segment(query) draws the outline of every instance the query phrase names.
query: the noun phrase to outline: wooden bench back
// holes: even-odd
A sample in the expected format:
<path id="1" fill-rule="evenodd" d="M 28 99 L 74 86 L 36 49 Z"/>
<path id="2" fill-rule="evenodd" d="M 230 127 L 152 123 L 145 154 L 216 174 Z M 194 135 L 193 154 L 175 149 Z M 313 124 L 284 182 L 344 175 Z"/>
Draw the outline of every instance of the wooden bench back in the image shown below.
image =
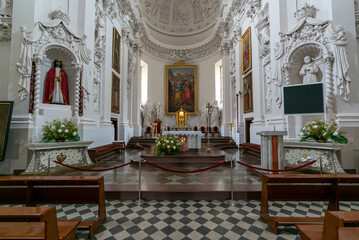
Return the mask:
<path id="1" fill-rule="evenodd" d="M 0 207 L 0 228 L 1 230 L 0 239 L 9 239 L 10 236 L 18 236 L 22 238 L 28 236 L 33 238 L 35 237 L 42 238 L 50 240 L 58 240 L 59 238 L 58 226 L 56 212 L 56 207 Z M 25 222 L 24 220 L 31 221 L 31 223 Z M 16 223 L 20 221 L 25 223 Z M 2 222 L 4 221 L 10 221 L 8 222 Z M 37 223 L 32 223 L 33 222 L 39 222 Z"/>
<path id="2" fill-rule="evenodd" d="M 104 178 L 101 176 L 6 176 L 4 177 L 0 177 L 0 204 L 26 204 L 26 206 L 35 206 L 38 204 L 98 204 L 98 217 L 96 221 L 82 221 L 80 224 L 79 229 L 89 229 L 89 236 L 92 237 L 100 226 L 103 224 L 106 219 L 106 211 L 104 187 Z"/>
<path id="3" fill-rule="evenodd" d="M 359 223 L 359 211 L 327 211 L 325 214 L 323 231 L 322 240 L 331 239 L 336 240 L 340 239 L 339 236 L 339 228 L 344 228 L 346 224 L 348 224 Z M 359 237 L 358 234 L 357 237 Z"/>

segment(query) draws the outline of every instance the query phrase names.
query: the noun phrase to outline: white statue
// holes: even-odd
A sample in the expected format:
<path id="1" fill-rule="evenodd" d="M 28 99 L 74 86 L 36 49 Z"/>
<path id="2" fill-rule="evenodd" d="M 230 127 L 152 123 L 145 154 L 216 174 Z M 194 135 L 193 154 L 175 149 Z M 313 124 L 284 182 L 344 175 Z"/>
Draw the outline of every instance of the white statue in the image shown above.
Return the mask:
<path id="1" fill-rule="evenodd" d="M 156 119 L 156 120 L 158 119 L 162 121 L 163 121 L 163 118 L 165 114 L 164 115 L 164 110 L 162 108 L 160 104 L 160 103 L 159 101 L 155 107 Z"/>
<path id="2" fill-rule="evenodd" d="M 306 56 L 304 59 L 304 63 L 299 73 L 303 78 L 303 83 L 305 84 L 310 83 L 314 83 L 318 82 L 318 80 L 316 74 L 318 73 L 319 69 L 317 65 L 312 61 L 310 56 Z"/>
<path id="3" fill-rule="evenodd" d="M 211 125 L 209 126 L 214 127 L 220 127 L 220 109 L 218 105 L 218 101 L 216 99 L 213 104 L 212 112 L 211 117 Z"/>
<path id="4" fill-rule="evenodd" d="M 332 24 L 328 29 L 328 38 L 330 42 L 334 45 L 334 51 L 333 58 L 334 56 L 333 71 L 333 77 L 336 82 L 337 86 L 339 89 L 339 93 L 344 101 L 348 101 L 350 92 L 350 83 L 351 81 L 348 75 L 349 65 L 349 60 L 348 62 L 345 46 L 348 42 L 347 38 L 347 34 L 344 29 L 342 25 L 338 25 L 334 30 Z"/>
<path id="5" fill-rule="evenodd" d="M 152 115 L 154 111 L 154 109 L 150 102 L 148 99 L 144 105 L 141 105 L 142 109 L 143 125 L 143 127 L 151 126 L 152 122 Z"/>
<path id="6" fill-rule="evenodd" d="M 202 127 L 202 126 L 207 128 L 208 118 L 208 111 L 206 107 L 206 104 L 203 104 L 200 109 L 200 127 Z"/>

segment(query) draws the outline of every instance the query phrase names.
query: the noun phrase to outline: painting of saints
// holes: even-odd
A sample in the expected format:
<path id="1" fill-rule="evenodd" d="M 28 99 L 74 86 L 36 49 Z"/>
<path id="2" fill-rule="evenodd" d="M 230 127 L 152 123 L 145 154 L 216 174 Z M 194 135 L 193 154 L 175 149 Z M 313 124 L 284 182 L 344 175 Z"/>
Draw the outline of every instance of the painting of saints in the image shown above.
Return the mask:
<path id="1" fill-rule="evenodd" d="M 197 83 L 197 69 L 195 65 L 167 65 L 166 68 L 166 114 L 174 115 L 181 107 L 189 113 L 187 114 L 194 114 L 197 110 L 197 89 L 196 91 Z"/>
<path id="2" fill-rule="evenodd" d="M 242 75 L 251 69 L 251 36 L 250 29 L 249 27 L 242 37 L 241 41 L 242 43 Z"/>
<path id="3" fill-rule="evenodd" d="M 243 79 L 243 88 L 244 96 L 243 100 L 244 108 L 243 106 L 244 112 L 244 113 L 253 112 L 253 99 L 252 80 L 252 72 L 245 77 Z"/>

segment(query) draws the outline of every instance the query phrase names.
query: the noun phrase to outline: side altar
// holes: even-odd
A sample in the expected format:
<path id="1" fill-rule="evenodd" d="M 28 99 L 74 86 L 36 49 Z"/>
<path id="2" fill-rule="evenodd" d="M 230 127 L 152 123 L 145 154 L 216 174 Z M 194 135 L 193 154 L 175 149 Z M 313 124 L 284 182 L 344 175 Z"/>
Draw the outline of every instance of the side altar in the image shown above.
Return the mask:
<path id="1" fill-rule="evenodd" d="M 27 148 L 33 152 L 33 154 L 30 163 L 24 173 L 21 174 L 26 175 L 44 175 L 50 172 L 54 172 L 69 169 L 54 162 L 55 161 L 62 162 L 67 165 L 79 167 L 91 167 L 93 164 L 89 156 L 88 151 L 88 146 L 94 142 L 92 141 L 80 141 L 78 142 L 64 142 L 42 143 L 31 143 L 26 145 Z"/>
<path id="2" fill-rule="evenodd" d="M 340 163 L 340 155 L 342 144 L 334 143 L 328 143 L 306 142 L 288 141 L 284 141 L 284 152 L 285 157 L 284 164 L 285 168 L 290 168 L 305 164 L 307 161 L 318 160 L 313 164 L 306 167 L 302 170 L 307 170 L 315 172 L 326 173 L 345 173 Z"/>

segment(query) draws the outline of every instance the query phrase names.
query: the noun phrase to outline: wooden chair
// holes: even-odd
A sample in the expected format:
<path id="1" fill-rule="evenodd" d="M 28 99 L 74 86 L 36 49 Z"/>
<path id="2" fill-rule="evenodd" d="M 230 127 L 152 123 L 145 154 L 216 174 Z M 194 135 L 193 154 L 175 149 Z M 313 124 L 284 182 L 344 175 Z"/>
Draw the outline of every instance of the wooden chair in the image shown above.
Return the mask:
<path id="1" fill-rule="evenodd" d="M 324 225 L 315 224 L 311 225 L 296 225 L 302 240 L 337 240 L 341 239 L 350 240 L 358 239 L 359 235 L 359 228 L 351 227 L 350 228 L 350 224 L 359 224 L 359 211 L 327 211 L 325 214 Z M 345 226 L 349 223 L 349 227 Z"/>
<path id="2" fill-rule="evenodd" d="M 35 239 L 58 240 L 70 240 L 75 239 L 77 228 L 80 223 L 78 220 L 68 220 L 58 221 L 57 219 L 55 207 L 0 207 L 0 239 Z"/>
<path id="3" fill-rule="evenodd" d="M 207 136 L 207 127 L 206 129 L 203 125 L 202 127 L 201 125 L 200 130 L 202 133 L 202 135 L 203 133 L 206 138 Z"/>
<path id="4" fill-rule="evenodd" d="M 144 136 L 146 139 L 146 135 L 150 135 L 149 136 L 151 139 L 152 129 L 150 126 L 147 126 L 145 129 Z"/>
<path id="5" fill-rule="evenodd" d="M 220 136 L 219 127 L 216 126 L 212 128 L 212 137 L 216 136 L 216 134 L 219 138 Z"/>

